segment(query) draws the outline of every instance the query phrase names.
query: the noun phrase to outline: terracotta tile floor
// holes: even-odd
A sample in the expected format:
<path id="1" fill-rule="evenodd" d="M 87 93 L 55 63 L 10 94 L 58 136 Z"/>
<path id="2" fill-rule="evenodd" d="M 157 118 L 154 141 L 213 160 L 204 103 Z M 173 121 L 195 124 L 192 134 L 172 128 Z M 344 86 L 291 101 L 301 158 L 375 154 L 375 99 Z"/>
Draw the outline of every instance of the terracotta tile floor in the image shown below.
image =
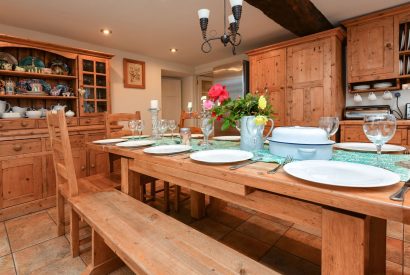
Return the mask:
<path id="1" fill-rule="evenodd" d="M 251 257 L 279 272 L 285 274 L 320 274 L 320 251 L 321 243 L 320 232 L 275 218 L 242 209 L 233 205 L 217 210 L 209 210 L 206 218 L 199 220 L 190 219 L 189 200 L 182 203 L 179 214 L 171 211 L 170 215 L 202 232 Z M 80 274 L 91 260 L 90 244 L 83 245 L 80 257 L 72 258 L 70 254 L 69 243 L 69 234 L 57 238 L 56 229 L 56 210 L 54 208 L 28 215 L 0 223 L 0 275 L 13 274 Z M 388 222 L 387 257 L 387 274 L 402 274 L 402 264 L 404 260 L 404 274 L 410 274 L 410 242 L 403 242 L 403 227 L 399 224 Z M 118 275 L 134 274 L 125 266 L 111 274 Z M 81 235 L 90 235 L 89 227 L 84 227 L 81 231 Z M 161 200 L 151 205 L 162 210 Z M 403 261 L 403 247 L 406 252 Z M 409 241 L 408 235 L 404 239 Z"/>

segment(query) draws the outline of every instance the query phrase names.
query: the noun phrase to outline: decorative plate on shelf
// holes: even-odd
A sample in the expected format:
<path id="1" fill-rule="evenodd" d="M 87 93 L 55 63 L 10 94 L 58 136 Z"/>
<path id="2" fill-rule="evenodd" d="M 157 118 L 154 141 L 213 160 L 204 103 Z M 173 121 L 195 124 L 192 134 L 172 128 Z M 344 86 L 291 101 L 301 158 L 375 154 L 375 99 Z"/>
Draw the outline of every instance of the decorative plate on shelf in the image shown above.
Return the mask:
<path id="1" fill-rule="evenodd" d="M 53 74 L 62 75 L 67 75 L 70 73 L 70 69 L 67 64 L 60 60 L 54 60 L 49 63 L 49 67 L 51 68 Z"/>
<path id="2" fill-rule="evenodd" d="M 28 56 L 19 61 L 19 66 L 32 66 L 34 64 L 35 67 L 41 68 L 45 68 L 44 62 L 38 58 L 36 57 Z"/>
<path id="3" fill-rule="evenodd" d="M 0 52 L 0 60 L 2 60 L 8 63 L 13 65 L 17 65 L 18 63 L 17 59 L 12 55 L 9 53 L 4 52 Z"/>

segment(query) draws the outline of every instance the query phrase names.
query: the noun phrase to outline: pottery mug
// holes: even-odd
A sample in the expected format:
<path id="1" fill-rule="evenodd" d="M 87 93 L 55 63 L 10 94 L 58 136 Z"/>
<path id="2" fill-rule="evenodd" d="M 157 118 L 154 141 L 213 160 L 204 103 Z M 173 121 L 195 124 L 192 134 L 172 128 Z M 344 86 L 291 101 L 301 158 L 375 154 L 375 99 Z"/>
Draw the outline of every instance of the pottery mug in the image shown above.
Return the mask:
<path id="1" fill-rule="evenodd" d="M 7 112 L 9 111 L 11 107 L 9 103 L 5 101 L 0 100 L 0 114 L 3 113 Z"/>
<path id="2" fill-rule="evenodd" d="M 362 102 L 362 98 L 357 92 L 354 96 L 354 100 L 353 98 L 354 101 L 360 103 L 358 102 Z"/>
<path id="3" fill-rule="evenodd" d="M 377 99 L 377 97 L 374 92 L 370 92 L 368 98 L 368 100 L 372 101 L 376 101 Z"/>
<path id="4" fill-rule="evenodd" d="M 391 100 L 393 97 L 391 92 L 389 91 L 385 91 L 382 97 L 383 97 L 383 99 L 387 100 Z"/>

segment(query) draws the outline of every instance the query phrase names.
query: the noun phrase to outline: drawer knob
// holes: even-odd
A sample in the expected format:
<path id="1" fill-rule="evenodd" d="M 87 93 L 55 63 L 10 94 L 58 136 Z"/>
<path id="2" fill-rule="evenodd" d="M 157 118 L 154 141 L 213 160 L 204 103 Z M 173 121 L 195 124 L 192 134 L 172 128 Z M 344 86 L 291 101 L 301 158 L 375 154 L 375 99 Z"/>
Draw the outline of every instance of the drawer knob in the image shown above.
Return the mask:
<path id="1" fill-rule="evenodd" d="M 26 122 L 21 122 L 21 126 L 23 127 L 27 127 L 28 125 L 28 123 Z"/>
<path id="2" fill-rule="evenodd" d="M 386 48 L 391 49 L 392 49 L 392 43 L 386 43 L 385 47 L 386 45 Z"/>
<path id="3" fill-rule="evenodd" d="M 17 144 L 13 146 L 13 149 L 16 151 L 21 151 L 22 150 L 22 146 L 18 144 Z"/>
<path id="4" fill-rule="evenodd" d="M 86 167 L 85 166 L 81 166 L 81 170 L 84 171 Z"/>
<path id="5" fill-rule="evenodd" d="M 95 168 L 95 164 L 91 164 L 91 168 Z"/>
<path id="6" fill-rule="evenodd" d="M 85 122 L 86 124 L 90 124 L 92 122 L 90 120 L 86 120 Z"/>

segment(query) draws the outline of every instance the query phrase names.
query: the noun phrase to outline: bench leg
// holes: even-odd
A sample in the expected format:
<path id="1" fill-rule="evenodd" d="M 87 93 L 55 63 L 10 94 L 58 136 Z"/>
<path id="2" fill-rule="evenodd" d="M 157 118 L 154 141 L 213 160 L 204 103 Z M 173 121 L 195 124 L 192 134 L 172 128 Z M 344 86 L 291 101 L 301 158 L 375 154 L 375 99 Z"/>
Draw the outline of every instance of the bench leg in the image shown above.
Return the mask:
<path id="1" fill-rule="evenodd" d="M 181 187 L 177 185 L 175 185 L 175 195 L 174 206 L 174 210 L 175 212 L 179 212 L 180 203 L 180 199 Z"/>
<path id="2" fill-rule="evenodd" d="M 87 269 L 81 274 L 86 275 L 100 275 L 98 274 L 104 275 L 116 270 L 121 267 L 123 263 L 113 252 L 105 243 L 99 234 L 92 229 L 92 258 L 91 262 L 87 267 Z"/>
<path id="3" fill-rule="evenodd" d="M 71 241 L 70 246 L 71 244 L 71 249 L 72 257 L 76 257 L 79 256 L 79 230 L 79 221 L 80 219 L 77 213 L 71 208 L 70 215 L 70 237 Z"/>
<path id="4" fill-rule="evenodd" d="M 191 190 L 191 217 L 195 218 L 196 219 L 200 219 L 204 217 L 205 215 L 205 195 L 202 193 Z"/>
<path id="5" fill-rule="evenodd" d="M 64 202 L 64 198 L 59 190 L 57 189 L 56 203 L 57 213 L 57 226 L 58 236 L 63 236 L 65 233 L 65 215 Z"/>
<path id="6" fill-rule="evenodd" d="M 164 210 L 165 213 L 169 212 L 170 208 L 169 210 L 169 182 L 164 181 Z"/>

